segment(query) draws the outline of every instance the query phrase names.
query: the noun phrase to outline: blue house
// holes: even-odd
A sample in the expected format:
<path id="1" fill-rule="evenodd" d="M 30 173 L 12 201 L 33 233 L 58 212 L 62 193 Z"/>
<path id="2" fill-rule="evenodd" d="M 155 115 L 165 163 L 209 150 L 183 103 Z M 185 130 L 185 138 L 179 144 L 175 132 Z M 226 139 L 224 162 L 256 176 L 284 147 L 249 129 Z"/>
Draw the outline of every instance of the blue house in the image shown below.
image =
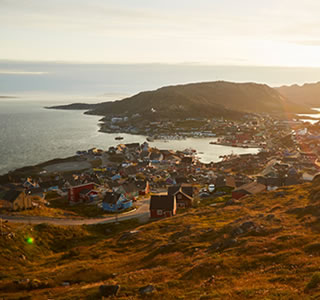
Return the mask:
<path id="1" fill-rule="evenodd" d="M 107 192 L 103 200 L 102 205 L 102 206 L 105 211 L 114 212 L 121 211 L 126 209 L 132 207 L 132 200 L 128 200 L 122 193 L 112 192 Z"/>

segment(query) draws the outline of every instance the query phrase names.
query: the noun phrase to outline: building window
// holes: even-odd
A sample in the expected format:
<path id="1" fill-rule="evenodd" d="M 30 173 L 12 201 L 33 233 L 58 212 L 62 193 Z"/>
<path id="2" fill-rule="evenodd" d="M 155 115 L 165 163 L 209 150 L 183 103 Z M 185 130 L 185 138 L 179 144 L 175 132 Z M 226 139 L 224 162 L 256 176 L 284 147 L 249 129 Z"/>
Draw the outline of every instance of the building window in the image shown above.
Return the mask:
<path id="1" fill-rule="evenodd" d="M 163 211 L 158 209 L 157 211 L 157 215 L 163 215 Z"/>

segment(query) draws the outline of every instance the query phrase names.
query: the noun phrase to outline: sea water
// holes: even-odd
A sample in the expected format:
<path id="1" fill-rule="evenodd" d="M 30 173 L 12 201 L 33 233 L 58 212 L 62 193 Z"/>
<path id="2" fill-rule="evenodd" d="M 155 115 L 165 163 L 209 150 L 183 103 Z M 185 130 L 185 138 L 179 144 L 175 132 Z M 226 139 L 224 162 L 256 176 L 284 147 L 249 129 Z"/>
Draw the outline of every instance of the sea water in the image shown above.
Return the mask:
<path id="1" fill-rule="evenodd" d="M 71 110 L 50 110 L 43 108 L 46 106 L 76 102 L 92 102 L 92 103 L 110 100 L 112 98 L 85 98 L 81 99 L 77 98 L 57 98 L 48 97 L 24 97 L 13 99 L 0 99 L 0 174 L 3 174 L 11 170 L 22 167 L 37 164 L 55 158 L 63 158 L 74 155 L 79 150 L 86 150 L 90 148 L 96 147 L 107 150 L 111 146 L 117 145 L 119 142 L 114 138 L 120 134 L 109 134 L 99 132 L 99 122 L 101 116 L 84 115 L 84 111 Z M 162 149 L 183 150 L 190 147 L 195 149 L 200 153 L 201 161 L 206 162 L 215 162 L 221 160 L 220 156 L 230 154 L 257 153 L 259 149 L 251 149 L 235 148 L 226 146 L 212 145 L 208 142 L 215 140 L 212 138 L 188 138 L 184 140 L 156 141 L 150 143 L 150 146 Z M 142 143 L 146 141 L 146 137 L 141 135 L 121 134 L 124 139 L 120 141 L 122 143 L 126 143 L 137 142 Z"/>

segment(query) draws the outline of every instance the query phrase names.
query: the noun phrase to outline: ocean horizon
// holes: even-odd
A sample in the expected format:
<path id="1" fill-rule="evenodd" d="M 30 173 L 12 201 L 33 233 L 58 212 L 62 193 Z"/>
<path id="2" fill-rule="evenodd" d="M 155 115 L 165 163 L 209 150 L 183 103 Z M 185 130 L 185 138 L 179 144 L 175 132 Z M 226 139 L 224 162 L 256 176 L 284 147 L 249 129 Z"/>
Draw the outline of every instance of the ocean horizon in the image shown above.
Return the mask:
<path id="1" fill-rule="evenodd" d="M 82 99 L 86 97 L 113 96 L 116 101 L 119 95 L 129 96 L 143 91 L 157 89 L 164 86 L 206 81 L 214 81 L 253 82 L 265 84 L 274 87 L 286 85 L 310 83 L 319 81 L 320 75 L 320 68 L 300 67 L 274 67 L 258 66 L 224 65 L 178 64 L 95 64 L 52 62 L 33 62 L 0 60 L 0 96 L 4 95 L 29 97 L 42 96 L 49 98 L 53 95 L 58 96 L 76 96 Z"/>

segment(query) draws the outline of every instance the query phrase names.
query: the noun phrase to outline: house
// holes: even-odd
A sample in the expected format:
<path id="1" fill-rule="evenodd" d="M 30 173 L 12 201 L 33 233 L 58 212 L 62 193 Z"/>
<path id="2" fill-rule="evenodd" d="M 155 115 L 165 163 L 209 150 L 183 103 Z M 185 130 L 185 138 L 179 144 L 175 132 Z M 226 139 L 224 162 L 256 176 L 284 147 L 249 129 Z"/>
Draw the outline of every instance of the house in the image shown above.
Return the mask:
<path id="1" fill-rule="evenodd" d="M 116 190 L 119 194 L 120 193 L 124 194 L 125 197 L 129 199 L 133 199 L 139 195 L 139 189 L 134 182 L 127 182 L 123 184 Z"/>
<path id="2" fill-rule="evenodd" d="M 308 172 L 304 172 L 302 176 L 302 180 L 305 182 L 312 182 L 315 176 L 316 175 L 309 174 Z"/>
<path id="3" fill-rule="evenodd" d="M 32 202 L 30 197 L 26 196 L 25 192 L 21 190 L 3 190 L 1 191 L 0 192 L 0 207 L 10 209 L 15 211 L 19 210 L 23 210 L 32 208 Z"/>
<path id="4" fill-rule="evenodd" d="M 37 187 L 37 184 L 34 182 L 33 182 L 31 178 L 27 178 L 25 182 L 23 184 L 24 187 L 27 188 L 33 188 Z"/>
<path id="5" fill-rule="evenodd" d="M 84 188 L 86 189 L 82 189 L 79 193 L 79 196 L 80 202 L 87 202 L 96 200 L 98 197 L 98 192 L 90 188 Z"/>
<path id="6" fill-rule="evenodd" d="M 144 150 L 140 153 L 140 159 L 145 160 L 149 160 L 149 158 L 150 152 L 147 150 L 148 151 Z"/>
<path id="7" fill-rule="evenodd" d="M 220 190 L 232 191 L 235 187 L 236 189 L 236 182 L 234 177 L 232 176 L 218 176 L 215 184 L 217 189 Z"/>
<path id="8" fill-rule="evenodd" d="M 181 164 L 188 165 L 189 165 L 193 164 L 194 160 L 195 159 L 191 156 L 184 156 L 181 160 Z"/>
<path id="9" fill-rule="evenodd" d="M 76 186 L 70 188 L 68 194 L 68 198 L 69 202 L 76 203 L 82 202 L 84 200 L 84 196 L 81 196 L 81 191 L 83 191 L 88 194 L 88 190 L 93 190 L 95 186 L 95 184 L 93 183 L 86 183 L 88 184 L 84 184 Z"/>
<path id="10" fill-rule="evenodd" d="M 72 174 L 65 174 L 64 177 L 65 182 L 64 185 L 65 186 L 69 187 L 74 186 L 80 185 L 81 183 L 79 176 Z"/>
<path id="11" fill-rule="evenodd" d="M 150 193 L 150 186 L 148 181 L 142 180 L 137 180 L 135 183 L 135 184 L 139 191 L 139 195 L 146 195 Z"/>
<path id="12" fill-rule="evenodd" d="M 146 142 L 144 142 L 141 146 L 141 150 L 144 151 L 148 152 L 149 150 L 149 144 Z"/>
<path id="13" fill-rule="evenodd" d="M 149 157 L 150 160 L 154 162 L 159 162 L 163 160 L 163 156 L 161 152 L 151 152 L 150 156 Z"/>
<path id="14" fill-rule="evenodd" d="M 140 148 L 140 144 L 138 143 L 127 143 L 129 144 L 125 144 L 125 145 L 129 151 L 135 151 L 139 149 Z"/>
<path id="15" fill-rule="evenodd" d="M 300 151 L 300 157 L 302 161 L 309 161 L 313 163 L 317 158 L 317 155 L 315 153 L 311 152 L 306 152 Z"/>
<path id="16" fill-rule="evenodd" d="M 272 187 L 278 187 L 283 186 L 283 182 L 282 178 L 276 177 L 276 175 L 273 175 L 273 177 L 262 176 L 258 176 L 257 178 L 257 182 L 264 185 L 268 187 L 268 189 Z"/>
<path id="17" fill-rule="evenodd" d="M 111 177 L 112 182 L 113 181 L 115 181 L 121 179 L 121 175 L 117 174 Z"/>
<path id="18" fill-rule="evenodd" d="M 182 191 L 182 188 L 180 188 L 173 196 L 175 197 L 177 205 L 177 207 L 183 208 L 187 208 L 192 207 L 193 201 L 194 201 L 193 197 L 190 196 Z"/>
<path id="19" fill-rule="evenodd" d="M 150 201 L 150 217 L 153 218 L 157 218 L 168 217 L 172 216 L 176 214 L 176 199 L 175 197 L 171 197 L 167 195 L 152 195 Z"/>
<path id="20" fill-rule="evenodd" d="M 39 200 L 40 201 L 44 201 L 45 199 L 45 193 L 42 188 L 38 187 L 39 188 L 32 188 L 25 191 L 26 195 L 27 195 L 33 199 Z"/>
<path id="21" fill-rule="evenodd" d="M 64 181 L 62 180 L 51 180 L 47 181 L 41 182 L 39 184 L 41 188 L 42 188 L 44 192 L 53 191 L 55 191 L 62 187 L 64 185 Z"/>
<path id="22" fill-rule="evenodd" d="M 232 198 L 237 199 L 239 199 L 245 196 L 250 195 L 256 194 L 265 190 L 266 190 L 266 186 L 262 184 L 256 182 L 253 182 L 246 184 L 239 187 L 232 191 Z"/>
<path id="23" fill-rule="evenodd" d="M 302 182 L 300 181 L 299 176 L 287 176 L 285 177 L 284 178 L 284 184 L 285 186 L 296 185 Z"/>
<path id="24" fill-rule="evenodd" d="M 175 178 L 175 182 L 178 184 L 188 183 L 188 178 L 184 176 L 178 176 Z"/>
<path id="25" fill-rule="evenodd" d="M 128 200 L 123 194 L 115 192 L 107 192 L 105 195 L 104 200 L 103 198 L 102 206 L 105 211 L 114 212 L 115 212 L 127 209 L 131 207 L 132 207 L 132 200 Z"/>
<path id="26" fill-rule="evenodd" d="M 121 176 L 126 177 L 136 175 L 139 171 L 137 167 L 138 166 L 131 165 L 121 170 Z"/>
<path id="27" fill-rule="evenodd" d="M 170 186 L 168 189 L 168 197 L 175 197 L 177 205 L 177 207 L 185 208 L 192 207 L 194 194 L 194 189 L 192 185 L 178 185 L 174 186 Z"/>

